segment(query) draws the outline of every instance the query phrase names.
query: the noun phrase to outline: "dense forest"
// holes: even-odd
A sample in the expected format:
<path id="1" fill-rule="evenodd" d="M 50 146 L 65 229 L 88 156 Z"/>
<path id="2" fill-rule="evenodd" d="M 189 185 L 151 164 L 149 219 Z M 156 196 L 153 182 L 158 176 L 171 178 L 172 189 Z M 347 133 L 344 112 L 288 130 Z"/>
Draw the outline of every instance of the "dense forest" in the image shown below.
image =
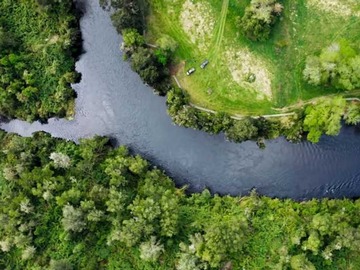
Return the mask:
<path id="1" fill-rule="evenodd" d="M 332 200 L 328 199 L 300 202 L 262 197 L 254 191 L 248 196 L 238 197 L 212 195 L 208 190 L 190 195 L 186 193 L 186 187 L 175 187 L 174 182 L 161 171 L 139 156 L 132 156 L 125 147 L 113 148 L 109 143 L 109 139 L 102 137 L 81 140 L 79 144 L 54 138 L 43 132 L 35 133 L 31 139 L 0 131 L 0 269 L 168 269 L 189 270 L 208 269 L 360 269 L 360 231 L 360 200 Z"/>
<path id="2" fill-rule="evenodd" d="M 74 71 L 76 57 L 79 53 L 78 45 L 80 37 L 78 21 L 72 1 L 44 0 L 1 0 L 0 6 L 0 115 L 9 118 L 17 118 L 29 121 L 40 120 L 45 121 L 50 117 L 71 117 L 74 113 L 74 105 L 75 93 L 70 84 L 76 82 L 80 76 Z"/>

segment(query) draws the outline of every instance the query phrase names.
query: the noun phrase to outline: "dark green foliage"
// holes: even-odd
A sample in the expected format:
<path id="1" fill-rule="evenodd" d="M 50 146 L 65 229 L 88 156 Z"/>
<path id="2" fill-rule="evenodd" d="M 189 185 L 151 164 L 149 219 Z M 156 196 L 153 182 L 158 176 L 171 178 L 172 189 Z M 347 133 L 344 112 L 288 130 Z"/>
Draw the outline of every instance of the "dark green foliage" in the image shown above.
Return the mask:
<path id="1" fill-rule="evenodd" d="M 0 131 L 0 269 L 7 269 L 140 269 L 185 270 L 220 269 L 232 265 L 233 269 L 358 269 L 360 265 L 358 256 L 360 249 L 360 201 L 340 200 L 313 200 L 306 202 L 298 202 L 260 197 L 254 191 L 247 197 L 213 196 L 206 189 L 201 193 L 184 196 L 184 189 L 176 189 L 172 180 L 139 156 L 131 156 L 125 147 L 114 149 L 109 146 L 108 139 L 100 137 L 80 141 L 79 145 L 50 137 L 47 133 L 35 133 L 32 138 L 24 138 Z"/>
<path id="2" fill-rule="evenodd" d="M 145 82 L 151 85 L 155 84 L 155 83 L 160 81 L 161 79 L 160 73 L 158 67 L 160 64 L 157 59 L 152 50 L 146 48 L 140 47 L 132 54 L 131 61 L 131 66 L 134 71 L 137 72 L 144 81 Z"/>
<path id="3" fill-rule="evenodd" d="M 201 130 L 214 134 L 224 132 L 228 139 L 235 142 L 240 142 L 248 140 L 257 140 L 261 138 L 268 139 L 275 138 L 279 136 L 284 128 L 276 121 L 270 121 L 262 117 L 256 119 L 248 117 L 240 120 L 233 120 L 228 114 L 220 112 L 215 114 L 201 111 L 189 105 L 189 97 L 181 89 L 175 88 L 168 92 L 167 99 L 168 113 L 176 124 L 183 126 Z"/>
<path id="4" fill-rule="evenodd" d="M 115 10 L 111 17 L 113 24 L 119 33 L 122 33 L 126 29 L 136 29 L 139 33 L 143 33 L 144 27 L 144 10 L 142 10 L 139 4 L 139 1 L 135 0 L 104 0 L 99 2 L 103 7 L 108 6 L 112 6 Z"/>
<path id="5" fill-rule="evenodd" d="M 77 53 L 76 47 L 79 38 L 78 23 L 72 1 L 43 0 L 13 1 L 5 0 L 0 2 L 0 71 L 2 75 L 0 81 L 0 114 L 9 118 L 19 118 L 24 120 L 33 121 L 39 119 L 44 121 L 53 116 L 64 117 L 73 115 L 75 93 L 69 84 L 76 82 L 78 76 L 75 72 L 75 57 Z"/>
<path id="6" fill-rule="evenodd" d="M 274 0 L 251 0 L 250 5 L 245 9 L 245 13 L 241 20 L 241 24 L 240 25 L 243 30 L 248 38 L 255 40 L 263 41 L 269 38 L 272 26 L 276 23 L 277 16 L 281 14 L 283 8 L 282 5 Z"/>
<path id="7" fill-rule="evenodd" d="M 141 16 L 139 16 L 140 11 L 137 9 L 133 10 L 128 8 L 124 8 L 117 10 L 111 17 L 114 25 L 118 32 L 122 32 L 123 29 L 133 28 L 140 32 L 141 31 L 143 30 Z"/>
<path id="8" fill-rule="evenodd" d="M 119 33 L 123 34 L 124 41 L 121 47 L 125 54 L 124 58 L 129 60 L 134 71 L 138 73 L 142 80 L 147 84 L 153 87 L 155 92 L 161 95 L 165 95 L 170 88 L 171 82 L 170 82 L 168 66 L 174 45 L 168 40 L 163 41 L 164 48 L 162 48 L 155 50 L 146 46 L 142 35 L 144 28 L 145 6 L 140 7 L 139 2 L 134 0 L 122 0 L 116 1 L 104 1 L 103 6 L 110 6 L 116 9 L 111 18 L 113 23 Z"/>
<path id="9" fill-rule="evenodd" d="M 258 137 L 258 129 L 255 125 L 253 120 L 250 118 L 245 118 L 245 119 L 234 122 L 234 126 L 233 124 L 227 131 L 226 129 L 226 134 L 229 139 L 235 142 L 240 142 L 253 139 Z"/>

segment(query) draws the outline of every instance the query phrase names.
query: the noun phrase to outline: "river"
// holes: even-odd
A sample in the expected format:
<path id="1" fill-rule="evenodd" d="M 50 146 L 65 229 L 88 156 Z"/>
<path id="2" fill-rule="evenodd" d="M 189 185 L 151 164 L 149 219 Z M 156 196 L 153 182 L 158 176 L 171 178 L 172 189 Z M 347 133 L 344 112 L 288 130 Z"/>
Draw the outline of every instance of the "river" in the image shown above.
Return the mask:
<path id="1" fill-rule="evenodd" d="M 308 143 L 292 144 L 281 138 L 267 142 L 267 148 L 261 151 L 253 141 L 237 144 L 227 142 L 222 135 L 210 135 L 203 132 L 187 129 L 173 125 L 166 111 L 165 98 L 154 95 L 150 89 L 142 83 L 138 75 L 131 70 L 129 64 L 123 61 L 119 46 L 121 39 L 113 27 L 108 14 L 99 7 L 98 0 L 82 0 L 85 13 L 81 20 L 84 52 L 76 66 L 77 70 L 82 73 L 82 79 L 80 83 L 73 86 L 78 94 L 76 105 L 76 118 L 72 121 L 52 119 L 45 126 L 37 122 L 31 124 L 15 120 L 0 126 L 7 131 L 19 133 L 24 136 L 30 136 L 32 132 L 43 130 L 55 136 L 76 141 L 80 138 L 90 137 L 96 134 L 110 136 L 116 140 L 117 144 L 124 144 L 130 147 L 134 153 L 139 153 L 164 170 L 175 179 L 177 186 L 188 184 L 190 191 L 199 191 L 206 187 L 216 193 L 237 195 L 246 194 L 251 188 L 256 188 L 259 193 L 274 197 L 288 197 L 300 200 L 315 197 L 360 197 L 360 128 L 344 127 L 338 137 L 323 137 L 318 145 Z"/>

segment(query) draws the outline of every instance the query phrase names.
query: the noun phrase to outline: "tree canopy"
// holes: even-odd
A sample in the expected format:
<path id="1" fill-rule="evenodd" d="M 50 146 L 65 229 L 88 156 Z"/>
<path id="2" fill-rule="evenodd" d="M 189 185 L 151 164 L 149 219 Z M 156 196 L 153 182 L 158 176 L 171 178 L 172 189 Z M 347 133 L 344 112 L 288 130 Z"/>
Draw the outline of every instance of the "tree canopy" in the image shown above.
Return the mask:
<path id="1" fill-rule="evenodd" d="M 270 35 L 272 26 L 275 24 L 278 15 L 280 15 L 283 9 L 283 7 L 280 3 L 275 0 L 251 0 L 249 6 L 245 9 L 245 13 L 240 22 L 240 25 L 247 37 L 254 40 L 263 41 L 268 39 Z"/>
<path id="2" fill-rule="evenodd" d="M 342 116 L 345 112 L 346 102 L 342 97 L 337 97 L 335 98 L 325 98 L 319 101 L 317 104 L 308 106 L 305 111 L 304 130 L 308 132 L 307 139 L 310 141 L 315 143 L 319 141 L 321 135 L 324 133 L 328 135 L 336 135 L 340 132 L 341 126 L 341 120 Z"/>
<path id="3" fill-rule="evenodd" d="M 306 65 L 303 74 L 305 80 L 309 83 L 315 85 L 330 85 L 342 90 L 353 90 L 360 87 L 360 53 L 355 49 L 345 40 L 342 40 L 334 43 L 322 50 L 319 56 L 308 56 L 306 60 Z"/>
<path id="4" fill-rule="evenodd" d="M 75 93 L 70 84 L 78 81 L 78 76 L 75 71 L 75 59 L 79 49 L 79 31 L 78 20 L 75 15 L 75 10 L 71 1 L 41 0 L 31 0 L 27 1 L 0 1 L 0 71 L 2 75 L 0 79 L 0 115 L 10 118 L 18 118 L 29 121 L 40 120 L 44 121 L 53 116 L 64 117 L 73 115 Z"/>
<path id="5" fill-rule="evenodd" d="M 183 188 L 176 188 L 173 181 L 161 171 L 139 156 L 132 156 L 125 147 L 112 148 L 107 138 L 99 137 L 81 140 L 79 144 L 59 139 L 51 138 L 49 134 L 41 132 L 35 133 L 31 139 L 0 131 L 0 269 L 7 269 L 157 269 L 176 269 L 180 270 L 209 269 L 300 269 L 358 269 L 360 265 L 358 254 L 360 250 L 360 201 L 323 199 L 300 202 L 262 197 L 253 192 L 248 196 L 238 197 L 211 195 L 208 190 L 186 195 Z"/>

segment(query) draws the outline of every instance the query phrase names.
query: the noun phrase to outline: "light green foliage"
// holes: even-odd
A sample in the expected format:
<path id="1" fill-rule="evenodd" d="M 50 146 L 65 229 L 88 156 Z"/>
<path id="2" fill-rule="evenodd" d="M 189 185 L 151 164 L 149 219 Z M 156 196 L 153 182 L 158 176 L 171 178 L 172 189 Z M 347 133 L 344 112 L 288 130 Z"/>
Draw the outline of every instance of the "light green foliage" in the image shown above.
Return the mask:
<path id="1" fill-rule="evenodd" d="M 339 89 L 348 90 L 353 90 L 360 87 L 360 56 L 358 52 L 351 47 L 347 41 L 343 40 L 332 44 L 330 46 L 322 50 L 319 56 L 309 56 L 306 60 L 306 65 L 303 74 L 305 80 L 309 83 L 315 85 L 323 85 L 330 84 Z"/>
<path id="2" fill-rule="evenodd" d="M 66 169 L 67 168 L 71 165 L 71 161 L 69 157 L 66 154 L 53 152 L 52 154 L 51 152 L 50 159 L 52 159 L 54 162 L 54 166 L 57 168 L 62 168 Z"/>
<path id="3" fill-rule="evenodd" d="M 315 143 L 319 141 L 321 135 L 324 133 L 328 135 L 336 135 L 340 132 L 341 126 L 341 118 L 344 113 L 345 109 L 346 101 L 340 97 L 329 99 L 323 99 L 316 104 L 307 107 L 305 113 L 304 126 L 304 130 L 308 132 L 307 139 L 310 141 Z"/>
<path id="4" fill-rule="evenodd" d="M 84 215 L 81 209 L 77 209 L 70 205 L 65 205 L 63 209 L 63 215 L 62 222 L 63 226 L 66 231 L 80 232 L 85 228 L 86 224 L 84 220 Z"/>
<path id="5" fill-rule="evenodd" d="M 171 37 L 178 45 L 171 60 L 171 72 L 175 74 L 183 89 L 188 93 L 193 104 L 219 112 L 224 112 L 234 115 L 259 115 L 280 113 L 280 108 L 284 112 L 293 108 L 300 108 L 302 103 L 317 97 L 339 93 L 337 86 L 328 83 L 317 86 L 305 82 L 303 74 L 307 56 L 318 56 L 320 51 L 334 42 L 346 39 L 357 51 L 360 35 L 360 16 L 337 16 L 338 10 L 345 10 L 343 1 L 337 0 L 338 7 L 329 13 L 314 7 L 312 3 L 321 2 L 323 6 L 326 1 L 280 1 L 266 0 L 256 1 L 200 0 L 195 1 L 185 0 L 170 1 L 164 0 L 148 0 L 149 10 L 145 37 L 148 43 L 159 45 L 157 41 L 165 36 Z M 268 70 L 271 83 L 271 99 L 260 100 L 260 95 L 250 88 L 265 77 L 255 70 L 255 65 L 242 62 L 244 52 L 248 51 L 262 68 Z M 188 121 L 194 114 L 190 108 L 184 108 L 174 120 L 181 125 L 202 128 L 202 120 Z M 285 134 L 290 140 L 299 140 L 300 125 L 294 125 L 294 129 Z M 259 42 L 250 39 L 240 30 L 249 27 L 249 36 L 265 36 L 267 41 Z M 321 79 L 321 73 L 316 67 L 307 70 L 316 83 Z M 232 68 L 232 61 L 238 66 L 246 64 L 246 73 L 242 74 L 238 68 Z M 204 58 L 210 61 L 205 70 L 199 68 Z M 257 78 L 254 83 L 245 82 L 251 73 Z M 194 74 L 187 76 L 186 71 L 193 67 L 198 68 Z M 345 79 L 348 69 L 342 68 Z M 351 96 L 359 94 L 356 87 Z M 355 75 L 354 68 L 360 65 L 350 65 Z M 354 5 L 358 1 L 349 0 Z M 202 21 L 205 26 L 202 33 Z M 173 86 L 177 85 L 173 79 Z M 239 83 L 242 79 L 245 84 Z M 209 17 L 212 22 L 207 22 Z M 260 87 L 260 92 L 265 88 Z M 275 22 L 269 25 L 269 21 Z"/>
<path id="6" fill-rule="evenodd" d="M 320 247 L 321 241 L 320 237 L 319 239 L 319 233 L 318 235 L 317 231 L 312 231 L 309 236 L 307 240 L 302 244 L 302 249 L 304 250 L 308 250 L 312 251 L 315 255 L 317 255 Z"/>
<path id="7" fill-rule="evenodd" d="M 123 31 L 123 35 L 122 35 L 125 48 L 126 48 L 131 51 L 133 51 L 135 48 L 143 45 L 145 41 L 143 36 L 138 33 L 136 29 L 133 29 L 129 28 L 131 29 L 126 29 Z"/>
<path id="8" fill-rule="evenodd" d="M 5 0 L 0 2 L 0 70 L 2 75 L 0 81 L 0 114 L 10 118 L 19 118 L 24 120 L 33 121 L 38 119 L 45 121 L 52 116 L 64 117 L 73 115 L 75 93 L 69 84 L 76 82 L 78 76 L 75 70 L 75 57 L 78 52 L 77 44 L 79 40 L 78 23 L 72 1 L 39 0 L 17 1 L 9 1 Z"/>
<path id="9" fill-rule="evenodd" d="M 181 252 L 178 255 L 178 261 L 176 265 L 176 269 L 179 270 L 197 270 L 208 269 L 209 267 L 208 263 L 206 262 L 201 261 L 199 252 L 202 249 L 204 240 L 201 234 L 197 233 L 194 235 L 190 236 L 190 245 L 186 245 L 185 243 L 180 243 L 180 248 Z"/>
<path id="10" fill-rule="evenodd" d="M 347 111 L 344 117 L 345 120 L 347 124 L 355 125 L 359 123 L 360 123 L 360 108 L 359 104 L 355 103 L 353 103 L 348 106 Z"/>
<path id="11" fill-rule="evenodd" d="M 51 260 L 50 263 L 49 270 L 73 270 L 71 263 L 70 263 L 66 260 Z"/>
<path id="12" fill-rule="evenodd" d="M 23 251 L 21 256 L 22 260 L 28 260 L 33 258 L 35 254 L 36 250 L 36 248 L 32 246 L 27 246 L 29 247 L 26 247 Z"/>
<path id="13" fill-rule="evenodd" d="M 168 35 L 163 35 L 163 36 L 159 38 L 156 42 L 157 46 L 159 46 L 162 50 L 172 52 L 170 53 L 174 53 L 178 45 L 174 39 Z"/>
<path id="14" fill-rule="evenodd" d="M 129 246 L 135 245 L 141 238 L 145 239 L 157 233 L 162 236 L 172 237 L 177 234 L 178 223 L 179 199 L 180 194 L 176 194 L 173 186 L 168 178 L 164 176 L 159 170 L 154 170 L 148 172 L 138 188 L 138 194 L 131 204 L 127 207 L 131 210 L 131 219 L 126 220 L 124 221 L 121 233 L 125 243 Z"/>
<path id="15" fill-rule="evenodd" d="M 296 255 L 291 258 L 291 268 L 294 270 L 316 270 L 316 269 L 312 263 L 307 259 L 305 254 L 298 254 L 300 255 Z"/>
<path id="16" fill-rule="evenodd" d="M 0 269 L 89 269 L 94 270 L 101 269 L 216 270 L 232 265 L 233 269 L 312 269 L 359 269 L 360 235 L 360 200 L 315 200 L 300 202 L 262 197 L 254 192 L 245 197 L 213 196 L 208 190 L 185 196 L 183 189 L 175 188 L 174 183 L 161 171 L 152 167 L 139 156 L 131 156 L 124 147 L 113 149 L 108 146 L 108 139 L 99 137 L 81 141 L 79 145 L 52 138 L 43 132 L 35 133 L 33 138 L 24 138 L 0 131 Z M 53 152 L 66 154 L 72 161 L 71 165 L 65 170 L 54 167 L 50 156 Z M 4 168 L 13 168 L 15 180 L 4 179 Z M 115 179 L 122 175 L 127 181 L 120 184 Z M 21 164 L 21 174 L 16 168 Z"/>
<path id="17" fill-rule="evenodd" d="M 159 259 L 160 255 L 164 252 L 164 247 L 160 242 L 156 240 L 156 237 L 152 236 L 149 241 L 141 243 L 140 246 L 140 258 L 145 261 L 155 262 Z"/>
<path id="18" fill-rule="evenodd" d="M 237 254 L 241 252 L 245 238 L 247 223 L 241 218 L 230 217 L 228 221 L 226 216 L 222 220 L 218 221 L 212 220 L 205 230 L 203 247 L 201 253 L 201 258 L 205 261 L 209 262 L 212 267 L 219 267 L 221 262 L 222 262 L 229 256 Z"/>

